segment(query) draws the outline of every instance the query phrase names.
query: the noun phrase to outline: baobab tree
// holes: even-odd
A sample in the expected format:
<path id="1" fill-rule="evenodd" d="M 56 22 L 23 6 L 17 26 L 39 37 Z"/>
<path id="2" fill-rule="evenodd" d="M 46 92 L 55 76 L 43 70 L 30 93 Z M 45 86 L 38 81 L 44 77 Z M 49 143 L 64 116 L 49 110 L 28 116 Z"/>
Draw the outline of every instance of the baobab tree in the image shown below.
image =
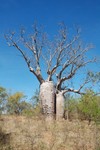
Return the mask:
<path id="1" fill-rule="evenodd" d="M 83 82 L 79 87 L 80 88 L 76 89 L 72 88 L 70 83 L 72 79 L 76 76 L 81 76 L 81 72 L 79 72 L 82 68 L 84 71 L 84 67 L 88 64 L 92 62 L 95 62 L 95 59 L 89 59 L 85 56 L 87 56 L 87 52 L 94 47 L 90 44 L 85 46 L 80 40 L 80 33 L 78 29 L 76 30 L 74 35 L 70 36 L 65 25 L 61 25 L 59 30 L 56 36 L 49 41 L 47 38 L 46 34 L 40 30 L 38 28 L 36 24 L 34 24 L 32 32 L 28 35 L 25 30 L 26 29 L 21 29 L 20 32 L 19 37 L 16 32 L 12 32 L 8 34 L 5 35 L 5 37 L 9 46 L 13 46 L 16 50 L 20 52 L 24 59 L 27 65 L 30 72 L 36 77 L 40 84 L 40 101 L 42 109 L 42 112 L 47 115 L 52 116 L 53 116 L 55 112 L 57 116 L 57 118 L 62 117 L 63 117 L 64 109 L 64 94 L 67 92 L 72 92 L 80 94 L 84 94 L 82 90 L 86 84 L 90 82 L 90 78 L 86 77 Z"/>

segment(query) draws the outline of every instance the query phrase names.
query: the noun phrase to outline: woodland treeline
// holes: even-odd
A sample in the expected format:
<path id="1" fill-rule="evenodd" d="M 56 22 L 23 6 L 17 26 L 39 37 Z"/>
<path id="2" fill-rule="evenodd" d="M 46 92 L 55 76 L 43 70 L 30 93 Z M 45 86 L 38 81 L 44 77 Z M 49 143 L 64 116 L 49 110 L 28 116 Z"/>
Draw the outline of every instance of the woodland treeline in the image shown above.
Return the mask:
<path id="1" fill-rule="evenodd" d="M 76 98 L 76 97 L 69 94 L 69 93 L 65 95 L 64 108 L 64 118 L 67 120 L 79 119 L 80 120 L 88 120 L 89 122 L 92 121 L 100 122 L 100 96 L 95 93 L 95 92 L 91 90 L 87 90 L 86 93 L 87 94 L 81 95 L 82 96 Z M 20 92 L 13 93 L 9 93 L 8 90 L 3 87 L 0 87 L 0 115 L 18 115 L 35 116 L 40 116 L 42 115 L 40 106 L 39 101 L 39 92 L 37 89 L 31 99 L 28 100 L 24 93 Z"/>

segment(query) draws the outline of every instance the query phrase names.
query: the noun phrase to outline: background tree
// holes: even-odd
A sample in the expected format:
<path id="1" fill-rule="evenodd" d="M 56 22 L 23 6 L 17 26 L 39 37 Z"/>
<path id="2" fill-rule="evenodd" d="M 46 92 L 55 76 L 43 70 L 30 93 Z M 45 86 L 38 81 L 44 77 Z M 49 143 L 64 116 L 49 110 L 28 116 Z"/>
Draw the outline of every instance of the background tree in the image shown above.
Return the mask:
<path id="1" fill-rule="evenodd" d="M 74 98 L 76 97 L 69 95 L 71 94 L 66 93 L 68 94 L 65 94 L 64 98 L 65 96 L 64 110 L 64 115 L 65 119 L 70 120 L 74 119 L 72 118 L 76 119 L 78 114 L 77 113 L 78 100 L 77 99 L 79 98 Z"/>
<path id="2" fill-rule="evenodd" d="M 8 96 L 6 89 L 2 87 L 0 87 L 0 114 L 7 112 L 6 111 L 6 103 Z"/>
<path id="3" fill-rule="evenodd" d="M 10 114 L 18 114 L 16 115 L 22 114 L 23 111 L 29 107 L 28 103 L 25 101 L 25 95 L 24 94 L 20 92 L 17 92 L 13 94 L 8 97 L 7 103 L 6 107 L 7 105 L 7 113 Z"/>
<path id="4" fill-rule="evenodd" d="M 28 115 L 26 116 L 35 115 L 39 115 L 40 113 L 40 108 L 38 104 L 39 104 L 39 94 L 38 90 L 35 91 L 34 96 L 30 99 L 32 100 L 27 100 L 25 95 L 21 92 L 17 92 L 13 94 L 8 92 L 5 88 L 1 87 L 0 88 L 0 114 L 11 114 L 16 115 L 14 114 L 19 115 Z"/>
<path id="5" fill-rule="evenodd" d="M 38 80 L 40 84 L 40 98 L 42 110 L 44 114 L 48 115 L 53 116 L 55 112 L 55 97 L 56 99 L 56 113 L 58 117 L 63 117 L 64 111 L 64 94 L 67 92 L 72 92 L 80 94 L 84 92 L 81 91 L 86 84 L 90 82 L 91 79 L 86 75 L 86 77 L 83 82 L 84 83 L 81 83 L 78 89 L 72 88 L 71 81 L 76 75 L 79 79 L 79 74 L 81 78 L 82 76 L 81 71 L 85 69 L 83 68 L 88 65 L 90 63 L 95 62 L 96 58 L 90 58 L 92 59 L 87 58 L 87 52 L 94 46 L 90 45 L 84 45 L 80 39 L 80 31 L 78 30 L 72 33 L 74 35 L 70 35 L 67 30 L 66 26 L 63 24 L 60 25 L 60 28 L 56 37 L 57 38 L 51 38 L 51 41 L 48 41 L 44 33 L 40 30 L 38 28 L 36 24 L 34 24 L 32 33 L 30 35 L 26 33 L 26 32 L 23 28 L 20 32 L 20 36 L 19 36 L 14 32 L 11 33 L 5 36 L 7 41 L 9 45 L 15 47 L 22 55 L 30 71 L 31 72 L 35 75 Z M 45 71 L 45 76 L 43 76 L 44 74 Z M 87 74 L 86 71 L 85 74 Z"/>
<path id="6" fill-rule="evenodd" d="M 39 90 L 37 88 L 34 94 L 31 99 L 31 103 L 33 107 L 36 107 L 39 103 Z"/>
<path id="7" fill-rule="evenodd" d="M 79 115 L 81 119 L 83 119 L 91 121 L 100 121 L 100 96 L 97 96 L 93 91 L 89 90 L 88 90 L 85 95 L 82 96 L 79 102 L 78 107 Z"/>

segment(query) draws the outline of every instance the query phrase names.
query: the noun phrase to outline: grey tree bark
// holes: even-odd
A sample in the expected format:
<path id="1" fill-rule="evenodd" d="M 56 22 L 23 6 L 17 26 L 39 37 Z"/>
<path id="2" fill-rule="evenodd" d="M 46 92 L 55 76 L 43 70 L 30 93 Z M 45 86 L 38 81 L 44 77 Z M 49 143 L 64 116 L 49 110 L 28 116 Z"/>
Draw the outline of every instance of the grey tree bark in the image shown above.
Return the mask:
<path id="1" fill-rule="evenodd" d="M 47 116 L 54 117 L 55 111 L 55 89 L 54 85 L 52 81 L 47 81 L 43 82 L 40 86 L 40 103 L 42 110 L 43 114 L 45 114 Z"/>
<path id="2" fill-rule="evenodd" d="M 64 96 L 62 92 L 60 92 L 56 94 L 56 119 L 58 120 L 64 117 Z"/>

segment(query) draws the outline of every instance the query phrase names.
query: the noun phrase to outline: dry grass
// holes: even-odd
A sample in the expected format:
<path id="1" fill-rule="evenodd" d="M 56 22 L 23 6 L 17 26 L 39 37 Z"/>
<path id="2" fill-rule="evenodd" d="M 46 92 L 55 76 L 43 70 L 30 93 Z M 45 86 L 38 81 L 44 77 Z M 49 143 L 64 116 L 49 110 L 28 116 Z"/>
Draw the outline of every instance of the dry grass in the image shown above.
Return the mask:
<path id="1" fill-rule="evenodd" d="M 1 128 L 0 135 L 0 150 L 100 150 L 99 148 L 100 144 L 100 129 L 99 125 L 97 129 L 97 127 L 93 122 L 89 125 L 87 121 L 81 122 L 77 120 L 69 122 L 65 120 L 57 121 L 53 120 L 55 121 L 45 120 L 42 116 L 41 118 L 35 117 L 30 117 L 32 118 L 21 116 L 2 116 L 0 119 L 0 130 Z"/>

